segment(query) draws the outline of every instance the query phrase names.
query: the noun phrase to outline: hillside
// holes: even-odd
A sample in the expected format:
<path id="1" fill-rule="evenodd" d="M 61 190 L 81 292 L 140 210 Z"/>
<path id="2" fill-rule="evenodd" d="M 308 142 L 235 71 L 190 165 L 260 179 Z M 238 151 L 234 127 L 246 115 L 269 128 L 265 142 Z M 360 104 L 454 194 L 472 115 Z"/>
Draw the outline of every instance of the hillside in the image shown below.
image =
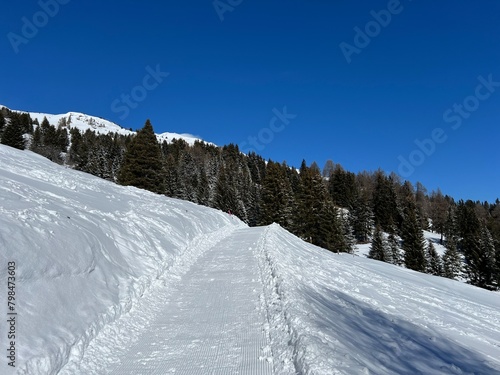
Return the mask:
<path id="1" fill-rule="evenodd" d="M 208 208 L 108 182 L 55 164 L 33 153 L 0 146 L 0 218 L 1 270 L 7 270 L 7 261 L 16 263 L 16 369 L 18 374 L 133 374 L 139 371 L 170 373 L 326 374 L 500 374 L 500 295 L 462 283 L 347 254 L 338 255 L 304 242 L 277 225 L 250 229 L 233 216 Z M 7 317 L 6 292 L 0 294 L 0 315 Z M 1 373 L 13 373 L 4 355 L 0 363 Z M 7 274 L 1 271 L 0 285 L 7 286 Z M 6 324 L 1 324 L 0 337 L 7 337 Z"/>
<path id="2" fill-rule="evenodd" d="M 28 113 L 33 120 L 37 120 L 41 124 L 45 116 L 51 125 L 57 126 L 62 119 L 69 122 L 69 127 L 76 128 L 83 132 L 87 130 L 95 131 L 96 133 L 101 134 L 116 133 L 122 135 L 132 135 L 137 132 L 127 129 L 126 129 L 117 124 L 99 117 L 77 112 L 70 112 L 63 114 L 53 114 L 23 111 L 10 109 L 4 105 L 0 105 L 0 109 L 4 107 L 18 113 Z M 174 139 L 181 139 L 192 145 L 197 141 L 203 141 L 199 138 L 190 134 L 181 134 L 169 132 L 165 132 L 157 135 L 158 140 L 161 144 L 163 141 L 170 142 Z"/>
<path id="3" fill-rule="evenodd" d="M 232 213 L 250 226 L 278 224 L 300 238 L 332 251 L 349 253 L 366 251 L 363 245 L 375 238 L 377 245 L 371 257 L 417 271 L 463 281 L 488 290 L 500 290 L 500 201 L 484 202 L 452 198 L 439 190 L 430 192 L 419 182 L 414 186 L 393 173 L 381 171 L 352 173 L 330 159 L 326 162 L 322 172 L 315 162 L 308 165 L 304 159 L 299 169 L 269 160 L 255 153 L 242 154 L 238 145 L 232 144 L 221 147 L 203 142 L 189 143 L 182 139 L 159 143 L 152 124 L 148 120 L 134 137 L 116 133 L 100 133 L 120 128 L 97 118 L 76 113 L 50 118 L 58 123 L 57 127 L 45 120 L 38 128 L 29 114 L 2 110 L 0 114 L 0 143 L 21 149 L 27 148 L 55 162 L 98 177 L 125 185 L 131 185 L 157 193 Z M 426 231 L 433 231 L 431 242 L 425 240 Z M 73 116 L 79 127 L 68 129 L 68 122 L 73 125 Z M 380 233 L 385 233 L 387 242 L 380 238 Z M 37 121 L 43 115 L 34 113 Z"/>
<path id="4" fill-rule="evenodd" d="M 7 262 L 16 261 L 16 287 L 18 322 L 17 361 L 20 372 L 33 374 L 54 373 L 67 361 L 69 356 L 84 350 L 88 343 L 105 325 L 126 313 L 153 283 L 163 275 L 181 275 L 205 247 L 229 234 L 232 227 L 242 225 L 238 220 L 223 213 L 189 203 L 159 196 L 133 188 L 124 188 L 89 175 L 59 166 L 40 156 L 27 151 L 21 152 L 2 145 L 0 149 L 0 203 L 1 285 L 5 286 L 1 294 L 0 314 L 6 316 Z M 0 337 L 6 338 L 5 324 L 1 324 Z M 6 358 L 2 355 L 1 374 L 6 368 Z"/>

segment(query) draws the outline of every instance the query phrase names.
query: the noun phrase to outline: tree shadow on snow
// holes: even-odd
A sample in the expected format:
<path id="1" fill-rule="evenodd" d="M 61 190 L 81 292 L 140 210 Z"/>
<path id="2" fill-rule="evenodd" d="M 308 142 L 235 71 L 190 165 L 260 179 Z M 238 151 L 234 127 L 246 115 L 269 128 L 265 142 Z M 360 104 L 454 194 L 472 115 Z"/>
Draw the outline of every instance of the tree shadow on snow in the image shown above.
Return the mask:
<path id="1" fill-rule="evenodd" d="M 347 354 L 351 361 L 375 374 L 423 374 L 427 375 L 436 374 L 500 374 L 500 368 L 492 368 L 480 354 L 471 351 L 429 329 L 420 327 L 398 317 L 392 317 L 374 309 L 373 307 L 344 293 L 324 288 L 320 291 L 306 286 L 305 298 L 312 313 L 307 317 L 323 335 L 337 339 L 340 343 L 330 342 L 335 357 L 339 355 L 339 363 L 345 363 Z"/>

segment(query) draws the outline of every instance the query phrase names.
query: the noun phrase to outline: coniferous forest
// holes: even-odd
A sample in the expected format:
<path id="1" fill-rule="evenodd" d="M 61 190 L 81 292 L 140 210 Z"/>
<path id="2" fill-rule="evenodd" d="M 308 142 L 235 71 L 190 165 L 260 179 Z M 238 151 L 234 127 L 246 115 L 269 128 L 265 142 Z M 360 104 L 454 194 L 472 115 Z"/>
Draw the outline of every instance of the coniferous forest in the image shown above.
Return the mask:
<path id="1" fill-rule="evenodd" d="M 393 173 L 388 175 L 382 171 L 352 173 L 329 160 L 322 169 L 314 162 L 308 165 L 304 160 L 298 170 L 284 162 L 266 160 L 254 153 L 244 155 L 234 144 L 218 147 L 201 141 L 190 145 L 182 140 L 159 144 L 149 119 L 134 137 L 115 134 L 99 134 L 90 130 L 83 133 L 71 126 L 71 118 L 63 119 L 57 124 L 50 124 L 45 118 L 40 125 L 26 113 L 12 112 L 5 108 L 0 113 L 0 143 L 21 149 L 27 148 L 53 161 L 122 185 L 130 185 L 175 198 L 186 200 L 232 213 L 251 226 L 266 225 L 275 222 L 301 238 L 331 251 L 353 253 L 357 243 L 371 243 L 369 257 L 422 272 L 453 279 L 460 278 L 475 286 L 493 290 L 500 290 L 500 201 L 488 202 L 455 199 L 438 191 L 428 192 L 420 182 L 414 186 Z M 439 233 L 446 250 L 442 257 L 438 254 L 432 242 L 426 242 L 423 230 Z"/>

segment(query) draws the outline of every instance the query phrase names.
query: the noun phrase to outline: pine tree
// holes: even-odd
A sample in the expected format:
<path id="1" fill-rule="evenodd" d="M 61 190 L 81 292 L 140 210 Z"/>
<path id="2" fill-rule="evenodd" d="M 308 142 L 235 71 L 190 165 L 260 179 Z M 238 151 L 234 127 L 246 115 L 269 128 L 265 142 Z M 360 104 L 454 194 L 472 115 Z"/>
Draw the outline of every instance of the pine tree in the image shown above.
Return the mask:
<path id="1" fill-rule="evenodd" d="M 369 258 L 381 261 L 386 262 L 388 257 L 387 255 L 388 251 L 387 246 L 384 240 L 382 232 L 380 226 L 376 225 L 373 235 L 373 239 L 370 248 L 369 252 L 368 257 Z"/>
<path id="2" fill-rule="evenodd" d="M 427 273 L 438 276 L 441 276 L 443 272 L 442 267 L 441 259 L 434 246 L 432 242 L 430 240 L 428 243 L 426 254 L 427 269 Z"/>
<path id="3" fill-rule="evenodd" d="M 131 141 L 124 155 L 123 163 L 118 176 L 119 183 L 123 185 L 130 185 L 158 193 L 164 193 L 165 189 L 163 170 L 162 157 L 159 145 L 151 123 L 148 119 L 143 128 L 137 132 L 136 136 Z"/>

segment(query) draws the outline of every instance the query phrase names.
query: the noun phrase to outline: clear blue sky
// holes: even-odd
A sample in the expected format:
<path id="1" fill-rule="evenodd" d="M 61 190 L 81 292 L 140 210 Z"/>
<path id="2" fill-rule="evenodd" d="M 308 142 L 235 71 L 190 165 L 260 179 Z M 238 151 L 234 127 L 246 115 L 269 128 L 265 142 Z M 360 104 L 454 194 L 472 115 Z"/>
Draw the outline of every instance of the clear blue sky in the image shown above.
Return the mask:
<path id="1" fill-rule="evenodd" d="M 169 1 L 96 1 L 58 0 L 46 0 L 50 7 L 42 7 L 43 0 L 4 3 L 0 17 L 0 70 L 2 74 L 0 103 L 16 109 L 54 113 L 78 111 L 107 118 L 125 127 L 140 128 L 149 117 L 156 132 L 168 131 L 194 134 L 220 145 L 232 142 L 249 149 L 248 137 L 256 138 L 258 151 L 263 157 L 299 166 L 302 159 L 322 166 L 328 158 L 352 171 L 384 169 L 398 172 L 413 183 L 420 181 L 431 191 L 440 187 L 444 193 L 455 197 L 494 201 L 500 194 L 500 82 L 500 2 L 495 0 L 465 1 L 393 0 L 389 1 L 305 0 L 274 1 L 220 0 L 215 9 L 213 0 Z M 286 107 L 287 117 L 275 116 Z M 423 142 L 420 150 L 415 140 Z"/>

